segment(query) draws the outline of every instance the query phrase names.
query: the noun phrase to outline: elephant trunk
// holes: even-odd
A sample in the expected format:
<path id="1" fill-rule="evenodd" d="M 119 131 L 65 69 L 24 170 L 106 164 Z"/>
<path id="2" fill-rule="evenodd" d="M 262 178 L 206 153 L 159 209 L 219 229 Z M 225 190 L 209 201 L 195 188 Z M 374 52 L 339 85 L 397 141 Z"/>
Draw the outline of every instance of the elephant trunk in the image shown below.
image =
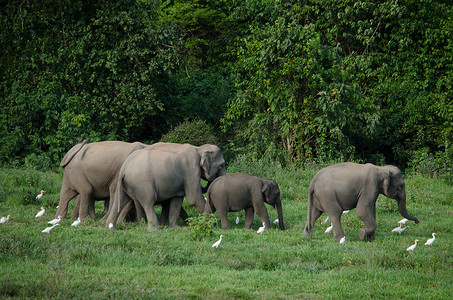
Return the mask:
<path id="1" fill-rule="evenodd" d="M 398 206 L 399 211 L 401 215 L 405 218 L 409 220 L 415 221 L 415 223 L 419 223 L 419 220 L 415 217 L 408 214 L 406 208 L 406 195 L 404 189 L 403 192 L 397 196 Z"/>
<path id="2" fill-rule="evenodd" d="M 278 201 L 276 205 L 278 215 L 279 225 L 279 226 L 281 230 L 285 230 L 283 216 L 282 210 L 282 206 L 281 201 Z"/>

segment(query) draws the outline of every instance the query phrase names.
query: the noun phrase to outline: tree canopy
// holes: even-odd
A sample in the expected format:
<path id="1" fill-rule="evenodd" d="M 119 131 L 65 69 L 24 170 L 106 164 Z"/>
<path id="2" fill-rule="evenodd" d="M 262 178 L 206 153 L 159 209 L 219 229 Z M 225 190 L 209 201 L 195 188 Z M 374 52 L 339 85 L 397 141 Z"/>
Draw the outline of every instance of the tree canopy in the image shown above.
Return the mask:
<path id="1" fill-rule="evenodd" d="M 181 142 L 197 140 L 201 143 L 199 125 L 206 124 L 206 142 L 214 136 L 223 149 L 232 155 L 244 153 L 251 159 L 270 158 L 288 164 L 297 164 L 309 160 L 353 160 L 396 164 L 402 167 L 415 167 L 429 161 L 439 170 L 450 171 L 453 165 L 453 6 L 449 1 L 419 0 L 341 1 L 249 0 L 185 0 L 55 1 L 1 1 L 0 39 L 2 46 L 0 54 L 0 163 L 20 163 L 38 158 L 54 166 L 72 145 L 87 137 L 90 141 L 113 140 L 155 142 L 164 137 L 180 138 Z M 181 132 L 196 133 L 197 137 L 187 137 Z"/>

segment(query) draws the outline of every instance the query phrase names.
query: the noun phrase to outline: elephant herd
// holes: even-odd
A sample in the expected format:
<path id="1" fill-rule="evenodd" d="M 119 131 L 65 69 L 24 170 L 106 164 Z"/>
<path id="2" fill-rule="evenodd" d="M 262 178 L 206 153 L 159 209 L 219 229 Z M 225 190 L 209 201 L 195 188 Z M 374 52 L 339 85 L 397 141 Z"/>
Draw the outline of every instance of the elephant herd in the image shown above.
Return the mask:
<path id="1" fill-rule="evenodd" d="M 95 200 L 105 200 L 104 208 L 108 213 L 100 220 L 106 223 L 106 227 L 112 228 L 129 214 L 134 214 L 137 219 L 147 218 L 148 230 L 153 230 L 168 221 L 170 227 L 179 227 L 177 221 L 180 216 L 184 221 L 188 216 L 182 206 L 184 198 L 201 213 L 218 213 L 222 229 L 230 229 L 227 217 L 228 212 L 236 212 L 245 209 L 245 228 L 251 228 L 255 212 L 264 224 L 270 225 L 269 218 L 264 202 L 277 208 L 280 229 L 285 230 L 279 186 L 275 181 L 239 173 L 226 174 L 225 161 L 218 146 L 208 144 L 197 147 L 189 144 L 159 143 L 148 145 L 139 142 L 131 143 L 112 141 L 89 143 L 85 140 L 71 148 L 59 164 L 64 168 L 64 175 L 56 217 L 66 218 L 69 201 L 77 196 L 77 201 L 71 217 L 79 217 L 83 221 L 89 216 L 95 220 Z M 418 223 L 418 219 L 407 214 L 405 189 L 401 171 L 393 166 L 385 166 L 381 167 L 370 164 L 343 163 L 322 169 L 314 177 L 309 185 L 307 219 L 303 234 L 307 235 L 323 212 L 329 216 L 332 222 L 335 241 L 339 241 L 344 236 L 340 221 L 341 214 L 345 210 L 356 208 L 357 216 L 363 220 L 365 227 L 359 230 L 359 237 L 363 240 L 373 240 L 376 224 L 376 214 L 375 203 L 379 193 L 397 200 L 401 215 Z M 155 205 L 162 205 L 161 217 L 159 222 L 155 210 Z M 200 186 L 201 178 L 208 182 L 206 187 Z"/>

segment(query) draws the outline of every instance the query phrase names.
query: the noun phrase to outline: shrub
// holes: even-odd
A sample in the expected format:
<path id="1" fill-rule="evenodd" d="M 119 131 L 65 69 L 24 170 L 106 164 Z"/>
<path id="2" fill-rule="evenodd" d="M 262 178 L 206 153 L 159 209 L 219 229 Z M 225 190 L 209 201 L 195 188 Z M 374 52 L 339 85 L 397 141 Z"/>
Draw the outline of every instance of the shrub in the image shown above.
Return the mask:
<path id="1" fill-rule="evenodd" d="M 213 226 L 215 222 L 215 218 L 213 215 L 204 213 L 204 214 L 197 216 L 188 218 L 187 221 L 191 230 L 192 236 L 195 240 L 199 240 L 203 238 L 204 237 L 208 237 L 212 235 L 213 231 Z"/>
<path id="2" fill-rule="evenodd" d="M 188 143 L 193 145 L 198 146 L 205 144 L 213 144 L 217 145 L 219 141 L 214 134 L 214 130 L 213 127 L 202 120 L 195 120 L 191 121 L 187 119 L 179 125 L 172 129 L 166 134 L 162 137 L 161 141 L 163 142 L 184 143 Z"/>

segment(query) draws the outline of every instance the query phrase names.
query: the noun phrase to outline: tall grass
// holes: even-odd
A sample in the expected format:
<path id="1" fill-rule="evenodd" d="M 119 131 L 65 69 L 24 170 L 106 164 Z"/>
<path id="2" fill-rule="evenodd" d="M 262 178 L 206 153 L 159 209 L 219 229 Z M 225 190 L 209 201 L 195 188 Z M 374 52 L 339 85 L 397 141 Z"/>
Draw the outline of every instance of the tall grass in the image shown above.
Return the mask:
<path id="1" fill-rule="evenodd" d="M 209 299 L 302 298 L 402 298 L 447 299 L 451 297 L 452 285 L 452 237 L 453 189 L 452 184 L 441 179 L 413 175 L 405 178 L 407 194 L 408 212 L 421 220 L 419 224 L 410 223 L 408 229 L 400 235 L 391 232 L 400 218 L 395 201 L 381 196 L 377 202 L 378 227 L 375 240 L 369 243 L 358 240 L 357 232 L 363 225 L 352 211 L 342 217 L 342 224 L 349 242 L 344 245 L 336 243 L 331 234 L 324 234 L 325 225 L 315 224 L 312 239 L 302 238 L 302 232 L 306 216 L 307 191 L 310 180 L 321 166 L 313 165 L 302 168 L 282 168 L 278 165 L 238 160 L 229 166 L 228 172 L 242 172 L 276 180 L 279 184 L 282 194 L 286 231 L 281 231 L 275 226 L 260 236 L 255 232 L 261 224 L 256 216 L 252 230 L 244 229 L 244 212 L 239 213 L 241 220 L 240 225 L 235 225 L 236 214 L 229 214 L 232 230 L 226 231 L 216 228 L 211 236 L 194 238 L 190 228 L 172 229 L 166 228 L 148 233 L 144 222 L 121 223 L 116 231 L 106 230 L 98 220 L 90 220 L 74 228 L 70 226 L 72 219 L 66 219 L 47 235 L 40 232 L 55 215 L 63 173 L 43 172 L 26 169 L 0 169 L 0 216 L 11 215 L 10 222 L 0 225 L 0 298 L 205 298 Z M 435 231 L 437 239 L 431 247 L 422 245 Z M 47 210 L 42 220 L 34 216 L 43 203 Z M 405 251 L 415 239 L 421 240 L 414 252 Z M 41 188 L 47 191 L 39 204 L 34 198 Z M 223 241 L 217 250 L 210 247 L 224 233 Z M 185 203 L 189 216 L 197 216 L 196 211 Z M 96 203 L 98 219 L 102 216 L 102 203 Z M 276 211 L 269 206 L 268 210 L 272 220 L 277 217 Z"/>

